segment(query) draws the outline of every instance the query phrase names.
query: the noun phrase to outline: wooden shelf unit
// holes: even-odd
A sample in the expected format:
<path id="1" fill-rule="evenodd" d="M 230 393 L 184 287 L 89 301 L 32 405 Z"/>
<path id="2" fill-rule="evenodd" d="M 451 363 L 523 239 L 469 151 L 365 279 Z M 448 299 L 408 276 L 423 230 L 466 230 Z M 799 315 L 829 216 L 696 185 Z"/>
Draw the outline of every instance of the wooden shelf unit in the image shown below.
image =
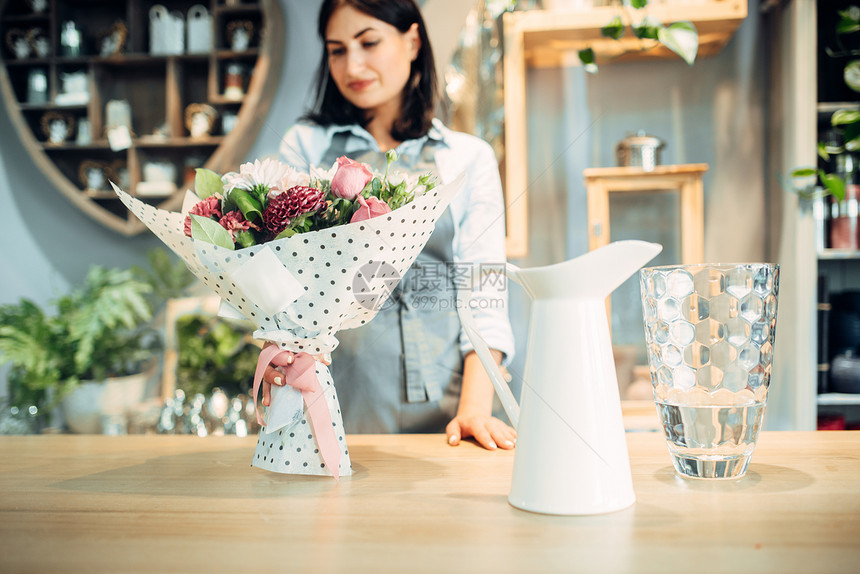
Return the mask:
<path id="1" fill-rule="evenodd" d="M 815 299 L 808 304 L 817 311 L 812 331 L 819 344 L 813 350 L 812 362 L 817 364 L 819 378 L 816 397 L 818 425 L 826 415 L 844 416 L 846 426 L 855 428 L 860 421 L 860 394 L 832 393 L 834 364 L 846 349 L 849 335 L 847 329 L 837 327 L 855 314 L 854 309 L 844 301 L 843 296 L 857 290 L 860 285 L 860 251 L 852 249 L 831 248 L 832 240 L 830 236 L 831 216 L 834 198 L 824 197 L 824 220 L 816 219 L 815 244 L 822 247 L 817 250 L 815 265 L 804 268 L 804 274 L 818 279 L 814 293 Z M 805 141 L 813 150 L 816 142 L 828 141 L 831 137 L 831 116 L 839 110 L 857 111 L 860 107 L 860 95 L 848 88 L 843 75 L 844 66 L 854 57 L 821 57 L 826 50 L 836 46 L 835 30 L 840 20 L 839 12 L 855 3 L 848 0 L 824 2 L 820 0 L 812 3 L 816 13 L 814 42 L 805 47 L 814 54 L 813 82 L 809 96 L 815 99 L 814 125 L 817 129 L 816 137 Z M 829 172 L 836 171 L 837 162 L 832 157 L 830 162 L 818 161 L 818 166 Z M 856 47 L 857 34 L 843 39 L 848 47 Z M 807 108 L 803 114 L 809 118 L 812 110 Z"/>
<path id="2" fill-rule="evenodd" d="M 665 24 L 681 21 L 694 23 L 699 36 L 698 58 L 718 54 L 732 37 L 747 15 L 747 2 L 743 0 L 713 0 L 696 4 L 654 4 L 642 10 L 624 9 L 618 6 L 595 7 L 580 11 L 546 11 L 538 10 L 515 12 L 505 14 L 505 34 L 511 32 L 522 37 L 522 47 L 527 65 L 533 67 L 554 67 L 570 62 L 571 52 L 574 59 L 578 50 L 590 47 L 594 50 L 599 63 L 614 60 L 678 58 L 678 56 L 652 40 L 639 40 L 628 33 L 618 41 L 603 37 L 601 30 L 614 16 L 620 16 L 625 23 L 632 21 L 637 22 L 645 15 L 655 18 Z"/>
<path id="3" fill-rule="evenodd" d="M 260 4 L 251 2 L 241 3 L 227 3 L 222 2 L 217 6 L 215 8 L 215 13 L 225 14 L 233 16 L 246 14 L 260 9 Z"/>
<path id="4" fill-rule="evenodd" d="M 617 7 L 596 7 L 579 11 L 550 11 L 534 10 L 505 13 L 503 17 L 504 31 L 504 55 L 505 150 L 506 162 L 504 178 L 507 214 L 507 245 L 509 257 L 523 257 L 528 251 L 528 179 L 527 168 L 528 146 L 526 112 L 526 67 L 548 67 L 564 65 L 578 65 L 577 51 L 587 47 L 593 48 L 599 63 L 636 59 L 679 58 L 675 54 L 655 45 L 644 51 L 648 45 L 637 39 L 629 38 L 618 41 L 602 38 L 601 29 L 617 14 L 628 22 L 631 12 L 637 12 L 637 19 L 648 14 L 666 24 L 677 21 L 688 21 L 694 24 L 699 34 L 698 58 L 716 55 L 728 42 L 747 15 L 747 0 L 712 0 L 702 3 L 653 5 L 642 11 L 634 11 Z"/>
<path id="5" fill-rule="evenodd" d="M 108 190 L 87 190 L 78 177 L 81 164 L 87 160 L 128 168 L 132 195 L 147 161 L 165 161 L 176 166 L 177 192 L 156 202 L 159 208 L 179 209 L 184 192 L 186 162 L 197 161 L 196 167 L 205 167 L 221 172 L 237 169 L 259 133 L 275 94 L 284 54 L 284 22 L 279 0 L 267 0 L 228 6 L 226 0 L 165 0 L 158 2 L 185 15 L 193 4 L 203 4 L 210 13 L 212 45 L 208 52 L 167 55 L 149 55 L 149 9 L 154 3 L 141 0 L 52 0 L 46 14 L 28 14 L 29 4 L 24 0 L 0 0 L 0 92 L 21 142 L 56 188 L 89 216 L 119 233 L 132 236 L 146 229 Z M 211 105 L 222 115 L 226 109 L 238 116 L 232 132 L 223 134 L 217 121 L 210 137 L 191 138 L 185 125 L 185 108 L 194 103 Z M 105 134 L 105 105 L 110 99 L 130 102 L 133 132 L 130 146 L 112 151 Z M 75 143 L 75 131 L 61 144 L 49 143 L 40 126 L 47 113 L 67 114 L 77 123 L 85 117 L 91 124 L 92 142 L 82 145 Z M 46 57 L 15 58 L 4 40 L 11 30 L 29 31 L 38 28 L 49 38 L 50 54 Z M 88 79 L 89 97 L 86 103 L 56 104 L 63 73 L 84 72 Z M 128 34 L 123 53 L 100 56 L 94 41 L 120 19 L 127 25 Z M 229 99 L 223 97 L 223 67 L 234 60 L 246 67 L 246 86 L 243 98 Z M 79 56 L 64 56 L 59 45 L 62 22 L 73 20 L 84 36 L 86 52 Z M 237 52 L 229 48 L 226 27 L 234 20 L 250 20 L 255 28 L 249 49 Z M 28 74 L 36 68 L 44 71 L 48 81 L 48 102 L 27 102 Z M 157 138 L 151 136 L 166 129 L 167 137 Z"/>
<path id="6" fill-rule="evenodd" d="M 679 197 L 679 220 L 678 239 L 682 264 L 694 264 L 703 262 L 704 252 L 704 196 L 702 179 L 708 168 L 708 164 L 685 164 L 681 165 L 660 165 L 649 171 L 636 167 L 593 168 L 584 170 L 583 175 L 587 191 L 587 203 L 589 238 L 589 250 L 595 250 L 610 243 L 610 193 L 677 193 Z"/>

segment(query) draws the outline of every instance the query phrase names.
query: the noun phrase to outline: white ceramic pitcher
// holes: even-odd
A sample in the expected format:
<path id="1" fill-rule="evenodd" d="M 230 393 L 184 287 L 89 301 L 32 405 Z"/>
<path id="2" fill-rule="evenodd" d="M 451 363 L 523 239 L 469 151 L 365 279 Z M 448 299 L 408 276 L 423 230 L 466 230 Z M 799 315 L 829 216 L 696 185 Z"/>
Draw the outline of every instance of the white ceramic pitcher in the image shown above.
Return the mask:
<path id="1" fill-rule="evenodd" d="M 476 328 L 469 304 L 472 292 L 465 290 L 458 291 L 458 311 L 466 333 L 488 373 L 518 436 L 509 502 L 515 507 L 534 512 L 567 515 L 599 514 L 627 508 L 635 501 L 605 303 L 606 296 L 662 250 L 662 246 L 641 241 L 620 241 L 559 264 L 523 270 L 506 263 L 505 274 L 523 287 L 532 299 L 528 346 L 520 407 Z"/>

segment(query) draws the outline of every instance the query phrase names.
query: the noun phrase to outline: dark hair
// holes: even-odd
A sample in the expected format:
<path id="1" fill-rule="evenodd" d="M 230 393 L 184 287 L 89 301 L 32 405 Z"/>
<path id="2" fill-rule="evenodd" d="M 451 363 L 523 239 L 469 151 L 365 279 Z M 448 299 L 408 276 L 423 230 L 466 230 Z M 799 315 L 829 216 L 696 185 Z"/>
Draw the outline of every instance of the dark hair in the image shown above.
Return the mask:
<path id="1" fill-rule="evenodd" d="M 429 131 L 434 114 L 436 99 L 436 77 L 434 59 L 422 16 L 414 0 L 324 0 L 319 13 L 318 32 L 324 44 L 327 24 L 334 11 L 341 6 L 348 6 L 395 27 L 402 33 L 407 32 L 412 25 L 417 23 L 420 42 L 419 52 L 411 65 L 410 76 L 404 89 L 401 117 L 395 121 L 391 131 L 391 136 L 400 141 L 422 137 Z M 372 118 L 367 117 L 364 111 L 347 101 L 331 79 L 328 63 L 328 55 L 324 45 L 321 61 L 317 71 L 313 109 L 303 117 L 324 126 L 352 124 L 367 125 Z"/>

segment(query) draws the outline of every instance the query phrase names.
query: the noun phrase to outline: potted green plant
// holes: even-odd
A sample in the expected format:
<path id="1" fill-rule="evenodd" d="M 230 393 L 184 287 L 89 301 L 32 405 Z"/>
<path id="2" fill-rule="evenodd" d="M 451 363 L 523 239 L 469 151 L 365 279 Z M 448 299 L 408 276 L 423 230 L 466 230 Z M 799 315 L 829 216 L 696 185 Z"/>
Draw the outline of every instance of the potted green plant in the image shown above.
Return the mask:
<path id="1" fill-rule="evenodd" d="M 150 323 L 155 311 L 163 301 L 162 296 L 171 294 L 181 285 L 186 286 L 190 280 L 187 270 L 181 278 L 164 253 L 150 253 L 151 273 L 147 274 L 141 269 L 109 269 L 97 266 L 91 268 L 82 284 L 53 302 L 53 312 L 47 311 L 25 298 L 16 304 L 0 306 L 0 361 L 11 365 L 8 381 L 10 402 L 17 406 L 36 406 L 43 413 L 62 403 L 71 430 L 81 432 L 100 432 L 99 409 L 108 404 L 140 400 L 148 377 L 153 377 L 161 344 L 160 336 Z M 76 413 L 82 408 L 86 410 L 86 414 Z"/>
<path id="2" fill-rule="evenodd" d="M 215 388 L 219 388 L 230 396 L 248 393 L 253 383 L 253 376 L 260 350 L 253 342 L 248 324 L 215 316 L 208 316 L 201 314 L 193 314 L 179 318 L 176 324 L 179 356 L 176 372 L 177 385 L 188 397 L 200 393 L 207 395 Z"/>
<path id="3" fill-rule="evenodd" d="M 43 410 L 53 408 L 84 381 L 104 381 L 110 377 L 119 377 L 141 372 L 143 363 L 152 358 L 159 340 L 147 325 L 152 316 L 151 302 L 146 297 L 153 290 L 149 284 L 135 277 L 131 270 L 111 269 L 95 266 L 89 271 L 83 284 L 55 301 L 55 313 L 47 312 L 31 301 L 23 299 L 17 304 L 0 306 L 0 359 L 12 365 L 9 377 L 9 392 L 12 405 L 35 405 Z"/>

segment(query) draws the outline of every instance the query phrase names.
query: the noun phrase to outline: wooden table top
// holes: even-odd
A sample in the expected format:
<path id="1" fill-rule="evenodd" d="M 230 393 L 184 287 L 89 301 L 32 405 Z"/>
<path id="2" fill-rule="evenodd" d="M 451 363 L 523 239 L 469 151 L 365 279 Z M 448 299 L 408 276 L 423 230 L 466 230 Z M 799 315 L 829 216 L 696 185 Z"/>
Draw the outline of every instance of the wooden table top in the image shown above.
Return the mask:
<path id="1" fill-rule="evenodd" d="M 655 572 L 664 573 L 860 572 L 860 432 L 763 432 L 746 476 L 734 481 L 685 480 L 675 475 L 660 433 L 628 433 L 628 438 L 637 504 L 612 514 L 582 517 L 545 516 L 517 510 L 506 502 L 514 453 L 485 451 L 470 443 L 451 448 L 440 435 L 350 436 L 348 441 L 355 474 L 336 482 L 331 478 L 273 474 L 249 466 L 256 438 L 169 436 L 56 436 L 0 437 L 0 572 L 146 572 L 150 573 L 191 572 Z"/>

